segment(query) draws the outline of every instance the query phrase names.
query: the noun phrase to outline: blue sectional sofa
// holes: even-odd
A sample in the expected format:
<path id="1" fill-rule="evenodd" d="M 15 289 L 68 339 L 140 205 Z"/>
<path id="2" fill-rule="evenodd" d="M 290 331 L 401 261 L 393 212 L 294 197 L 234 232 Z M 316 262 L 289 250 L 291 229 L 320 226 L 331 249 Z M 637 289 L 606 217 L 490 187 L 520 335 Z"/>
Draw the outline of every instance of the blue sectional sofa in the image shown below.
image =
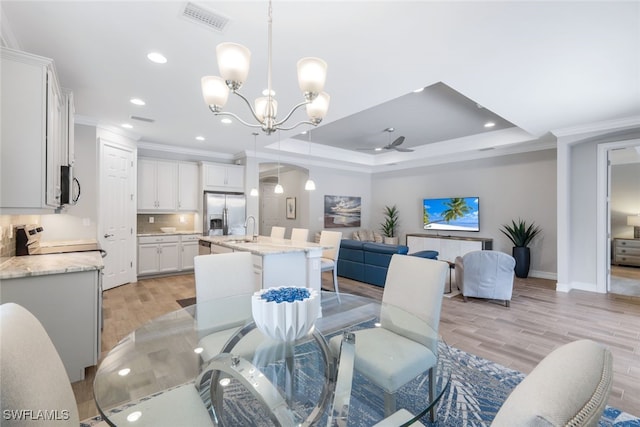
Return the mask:
<path id="1" fill-rule="evenodd" d="M 366 242 L 355 240 L 343 239 L 341 242 L 337 266 L 337 275 L 343 277 L 383 287 L 385 283 L 388 267 L 393 254 L 408 254 L 408 247 L 404 245 L 389 245 L 380 243 Z"/>

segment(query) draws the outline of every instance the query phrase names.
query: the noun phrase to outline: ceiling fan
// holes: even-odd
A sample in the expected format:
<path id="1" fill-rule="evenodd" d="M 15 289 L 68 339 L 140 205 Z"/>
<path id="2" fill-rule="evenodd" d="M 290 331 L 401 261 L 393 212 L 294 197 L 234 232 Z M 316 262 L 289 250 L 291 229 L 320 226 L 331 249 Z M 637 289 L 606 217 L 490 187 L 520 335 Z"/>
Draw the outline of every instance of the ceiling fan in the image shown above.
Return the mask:
<path id="1" fill-rule="evenodd" d="M 372 150 L 376 151 L 389 150 L 393 150 L 401 152 L 412 152 L 415 150 L 404 148 L 399 146 L 404 142 L 405 138 L 404 136 L 400 136 L 393 141 L 382 147 L 370 148 L 358 148 L 358 150 Z M 388 133 L 390 139 L 390 134 L 395 130 L 392 126 L 383 130 Z"/>

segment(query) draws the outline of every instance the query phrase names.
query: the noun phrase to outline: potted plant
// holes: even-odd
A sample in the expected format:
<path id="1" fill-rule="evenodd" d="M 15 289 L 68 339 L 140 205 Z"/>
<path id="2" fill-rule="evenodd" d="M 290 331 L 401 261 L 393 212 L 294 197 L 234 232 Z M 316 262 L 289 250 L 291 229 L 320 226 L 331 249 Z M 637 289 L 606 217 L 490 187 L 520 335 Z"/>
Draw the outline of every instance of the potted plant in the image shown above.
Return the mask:
<path id="1" fill-rule="evenodd" d="M 508 237 L 514 245 L 512 250 L 512 254 L 516 262 L 515 269 L 516 276 L 520 278 L 527 278 L 530 265 L 530 251 L 529 244 L 542 230 L 533 222 L 528 225 L 523 219 L 518 219 L 518 221 L 512 220 L 512 224 L 503 225 L 500 231 Z"/>
<path id="2" fill-rule="evenodd" d="M 391 206 L 385 206 L 384 212 L 385 220 L 381 224 L 381 231 L 384 238 L 384 244 L 393 244 L 397 245 L 399 242 L 399 238 L 395 234 L 396 229 L 399 223 L 398 215 L 398 211 L 395 205 Z"/>

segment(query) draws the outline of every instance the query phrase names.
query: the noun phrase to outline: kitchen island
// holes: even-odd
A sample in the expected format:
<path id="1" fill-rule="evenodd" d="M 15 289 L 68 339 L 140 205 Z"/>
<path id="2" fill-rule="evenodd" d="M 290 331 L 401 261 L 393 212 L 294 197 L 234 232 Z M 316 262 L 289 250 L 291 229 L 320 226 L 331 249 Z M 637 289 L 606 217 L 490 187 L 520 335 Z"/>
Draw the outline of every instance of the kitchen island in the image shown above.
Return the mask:
<path id="1" fill-rule="evenodd" d="M 302 242 L 285 239 L 275 239 L 265 236 L 258 236 L 254 238 L 250 236 L 202 236 L 201 240 L 211 243 L 211 254 L 239 251 L 252 252 L 258 288 L 265 288 L 281 286 L 294 286 L 307 287 L 321 291 L 321 258 L 323 250 L 329 247 L 310 242 Z"/>
<path id="2" fill-rule="evenodd" d="M 100 251 L 89 251 L 46 255 L 16 256 L 6 259 L 0 266 L 0 304 L 14 302 L 24 307 L 38 318 L 57 349 L 71 382 L 83 380 L 85 376 L 85 368 L 96 365 L 101 351 L 102 296 L 101 283 L 104 264 Z"/>

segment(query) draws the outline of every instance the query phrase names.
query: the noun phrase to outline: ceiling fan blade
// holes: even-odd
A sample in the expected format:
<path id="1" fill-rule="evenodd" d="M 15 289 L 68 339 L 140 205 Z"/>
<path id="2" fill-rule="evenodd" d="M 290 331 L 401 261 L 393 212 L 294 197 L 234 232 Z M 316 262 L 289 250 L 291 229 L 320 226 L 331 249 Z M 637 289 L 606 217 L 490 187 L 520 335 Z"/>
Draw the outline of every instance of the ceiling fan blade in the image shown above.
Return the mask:
<path id="1" fill-rule="evenodd" d="M 398 147 L 392 147 L 392 149 L 393 149 L 400 152 L 412 152 L 415 150 L 411 149 Z"/>
<path id="2" fill-rule="evenodd" d="M 389 143 L 389 147 L 396 147 L 400 145 L 404 142 L 405 138 L 404 136 L 400 136 L 390 144 Z"/>

